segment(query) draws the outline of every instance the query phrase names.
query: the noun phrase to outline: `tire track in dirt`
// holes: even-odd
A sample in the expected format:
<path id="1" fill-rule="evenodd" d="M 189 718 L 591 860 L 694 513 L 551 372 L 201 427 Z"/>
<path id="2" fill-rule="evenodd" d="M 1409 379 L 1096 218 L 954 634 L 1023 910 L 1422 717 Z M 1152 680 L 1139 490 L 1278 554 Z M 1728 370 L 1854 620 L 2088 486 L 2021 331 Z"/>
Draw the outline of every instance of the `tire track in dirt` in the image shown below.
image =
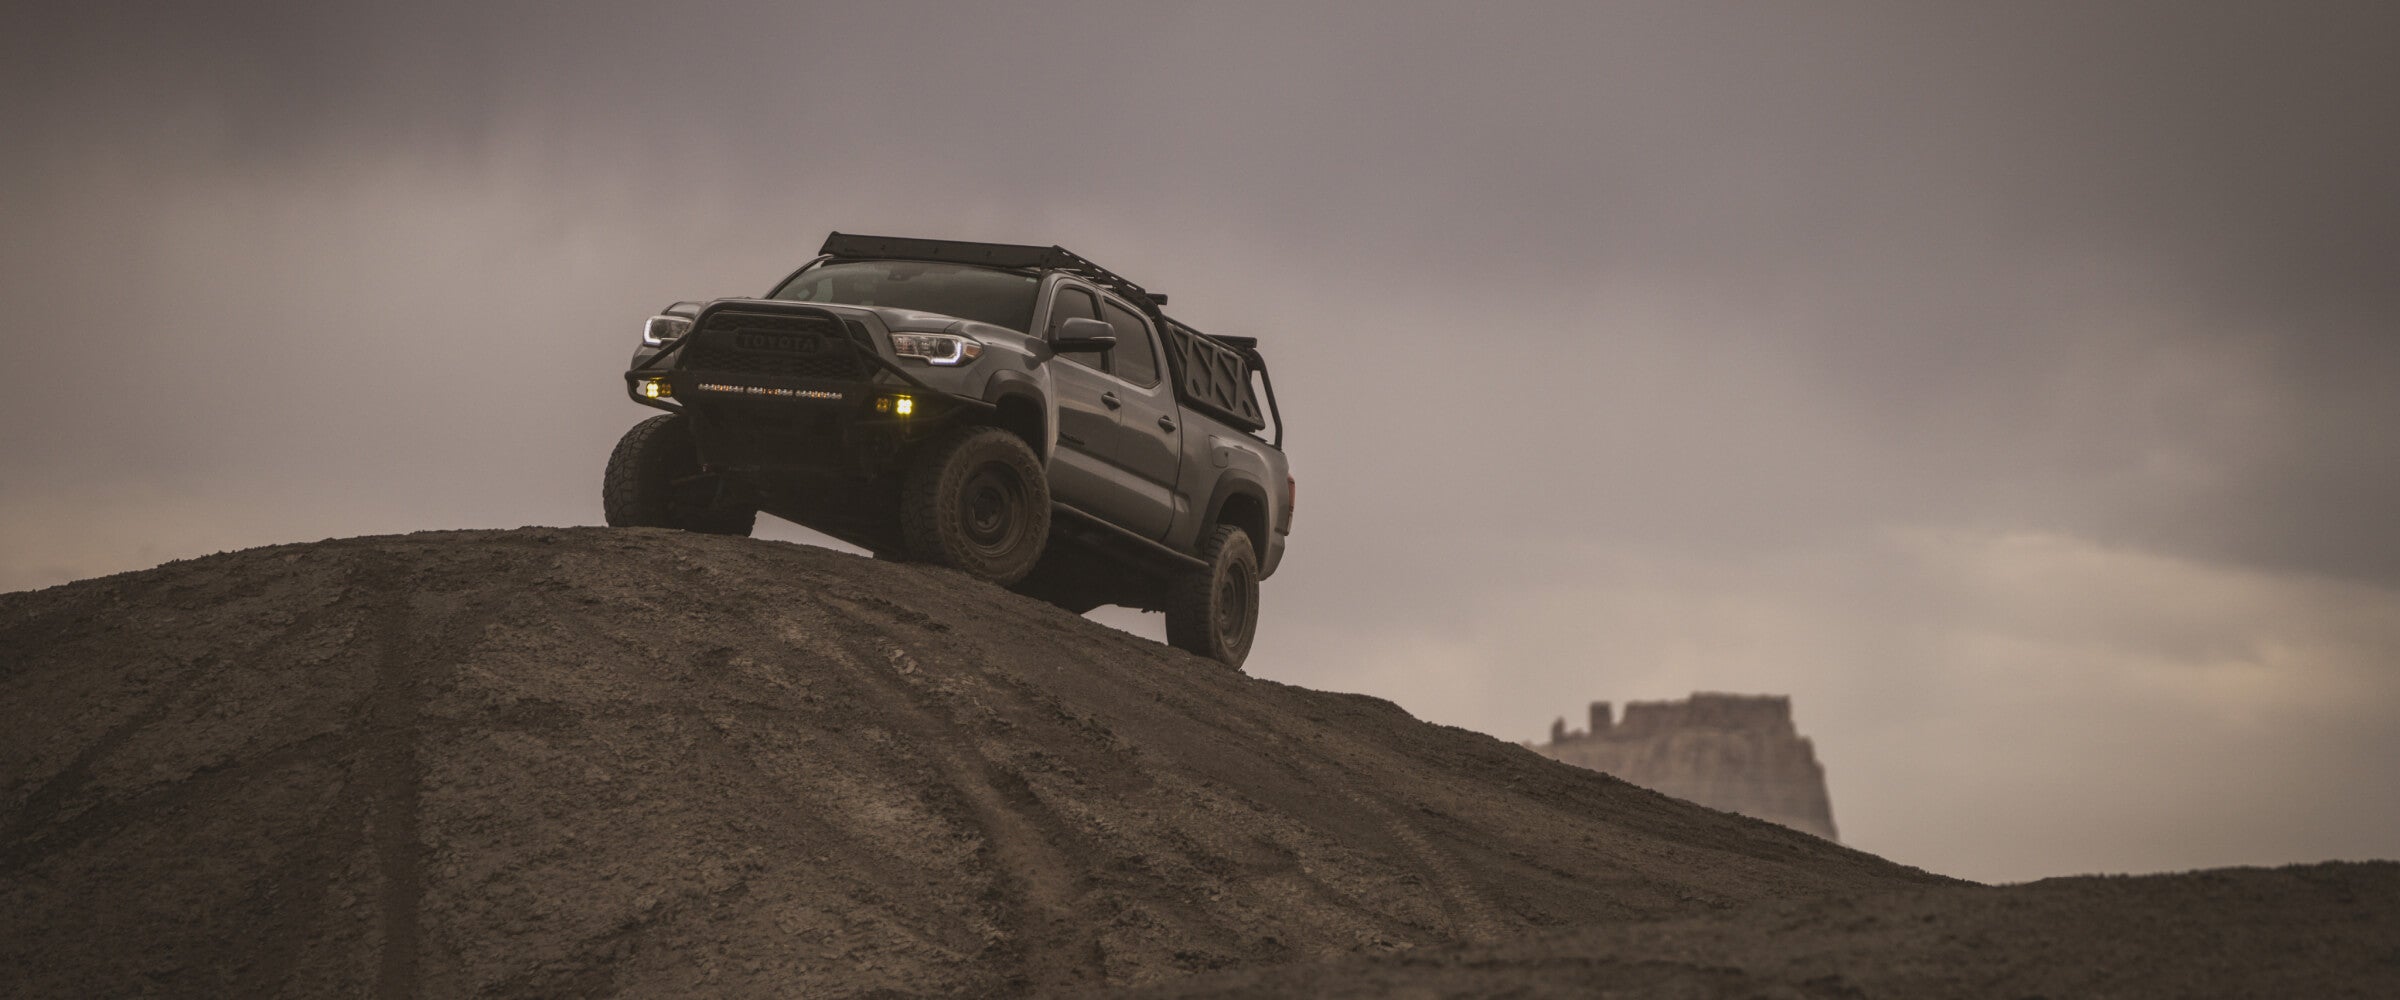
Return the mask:
<path id="1" fill-rule="evenodd" d="M 282 864 L 253 880 L 239 910 L 246 930 L 263 941 L 258 961 L 239 972 L 229 996 L 289 995 L 304 951 L 313 937 L 330 936 L 337 919 L 328 898 L 342 878 L 344 864 L 356 855 L 365 838 L 368 819 L 367 797 L 348 782 L 305 830 L 305 839 Z M 335 753 L 357 753 L 355 742 Z"/>
<path id="2" fill-rule="evenodd" d="M 353 777 L 373 735 L 368 728 L 373 702 L 371 696 L 352 706 L 351 718 L 324 758 L 341 761 L 342 780 L 283 865 L 259 874 L 242 903 L 252 929 L 266 942 L 256 963 L 239 971 L 234 995 L 262 996 L 291 993 L 310 934 L 329 935 L 339 919 L 330 901 L 349 864 L 366 842 L 370 827 L 372 794 Z M 344 552 L 345 599 L 373 604 L 373 576 L 356 556 Z M 363 638 L 354 635 L 344 651 L 356 655 L 374 654 L 377 668 L 386 667 L 398 632 L 387 627 Z M 271 654 L 276 647 L 310 634 L 331 609 L 319 609 L 245 655 Z"/>
<path id="3" fill-rule="evenodd" d="M 1014 918 L 1003 924 L 1016 942 L 1009 992 L 1021 995 L 1051 996 L 1098 986 L 1105 980 L 1095 949 L 1077 931 L 1077 879 L 1068 873 L 1082 870 L 1055 842 L 1074 839 L 1070 830 L 1045 807 L 1022 777 L 977 752 L 959 749 L 974 740 L 974 733 L 910 679 L 919 672 L 913 657 L 885 638 L 872 654 L 850 639 L 838 639 L 838 656 L 861 682 L 858 689 L 883 706 L 877 718 L 902 727 L 918 751 L 943 773 L 942 791 L 950 796 L 987 845 L 993 879 L 1018 889 L 1004 894 Z"/>
<path id="4" fill-rule="evenodd" d="M 40 843 L 28 842 L 40 836 L 41 829 L 58 821 L 58 813 L 66 801 L 86 787 L 95 766 L 161 722 L 197 690 L 200 694 L 186 706 L 188 714 L 199 715 L 215 705 L 221 691 L 205 681 L 207 674 L 228 664 L 256 658 L 262 651 L 276 649 L 338 617 L 331 606 L 313 609 L 268 635 L 226 652 L 202 651 L 157 682 L 164 690 L 144 702 L 144 706 L 95 737 L 66 765 L 42 783 L 16 808 L 17 817 L 0 835 L 0 871 L 21 867 L 20 852 L 47 853 Z M 243 762 L 233 761 L 214 767 L 202 767 L 202 772 L 243 767 Z M 105 597 L 117 596 L 114 587 L 100 593 Z M 94 804 L 94 810 L 112 805 L 104 801 Z"/>
<path id="5" fill-rule="evenodd" d="M 1360 791 L 1360 784 L 1374 785 L 1335 761 L 1315 759 L 1320 753 L 1312 749 L 1283 755 L 1279 763 L 1319 790 L 1329 791 L 1364 815 L 1400 856 L 1386 858 L 1390 870 L 1422 874 L 1449 926 L 1450 939 L 1460 942 L 1485 942 L 1499 939 L 1508 924 L 1475 887 L 1454 856 L 1434 845 L 1418 828 L 1381 799 Z M 1344 846 L 1355 851 L 1365 845 L 1349 841 Z"/>
<path id="6" fill-rule="evenodd" d="M 1450 927 L 1450 937 L 1457 942 L 1497 941 L 1514 922 L 1505 919 L 1478 891 L 1454 855 L 1440 849 L 1413 824 L 1384 801 L 1361 791 L 1360 787 L 1390 786 L 1391 782 L 1375 782 L 1314 745 L 1276 756 L 1275 762 L 1307 785 L 1331 791 L 1363 813 L 1404 856 L 1391 859 L 1393 869 L 1424 874 Z M 1275 717 L 1228 702 L 1204 716 L 1212 727 L 1237 741 L 1245 732 L 1297 732 L 1325 724 L 1317 715 Z"/>
<path id="7" fill-rule="evenodd" d="M 124 828 L 140 825 L 150 816 L 174 812 L 188 804 L 213 801 L 253 780 L 259 774 L 296 761 L 311 760 L 344 745 L 341 735 L 326 732 L 239 762 L 201 768 L 186 778 L 164 784 L 133 797 L 101 803 L 53 827 L 34 842 L 16 844 L 0 855 L 0 871 L 19 872 L 40 862 L 43 858 L 84 847 Z"/>
<path id="8" fill-rule="evenodd" d="M 164 684 L 165 690 L 93 740 L 62 769 L 31 792 L 17 809 L 18 816 L 0 839 L 7 853 L 0 855 L 0 870 L 17 870 L 44 849 L 38 835 L 42 828 L 53 824 L 65 802 L 87 784 L 94 766 L 140 733 L 163 719 L 177 702 L 192 692 L 191 678 L 217 664 L 215 655 L 203 654 L 185 667 L 172 673 Z"/>
<path id="9" fill-rule="evenodd" d="M 774 814 L 774 824 L 788 842 L 808 845 L 812 856 L 835 860 L 829 866 L 838 871 L 892 872 L 906 870 L 909 861 L 898 853 L 881 848 L 840 825 L 795 804 L 815 798 L 806 781 L 795 782 L 762 759 L 766 748 L 737 735 L 725 722 L 736 719 L 756 732 L 765 732 L 788 719 L 772 709 L 748 706 L 705 710 L 694 707 L 672 712 L 706 737 L 714 759 L 721 761 L 727 772 L 745 775 L 777 793 L 758 804 Z M 972 948 L 962 950 L 959 945 L 977 935 L 966 921 L 940 907 L 904 906 L 912 918 L 935 926 L 923 927 L 903 925 L 892 928 L 927 950 L 964 963 L 972 958 Z M 717 647 L 701 655 L 701 665 L 724 669 L 737 656 L 733 647 Z M 866 882 L 844 879 L 855 888 L 869 888 Z"/>
<path id="10" fill-rule="evenodd" d="M 381 881 L 379 900 L 381 947 L 376 984 L 377 995 L 386 998 L 416 997 L 420 982 L 420 923 L 426 889 L 421 834 L 422 765 L 417 754 L 424 697 L 424 659 L 411 643 L 412 597 L 403 572 L 386 556 L 378 556 L 367 575 L 371 585 L 383 590 L 376 628 L 379 648 L 376 685 L 367 702 L 358 778 L 370 799 L 367 819 Z"/>
<path id="11" fill-rule="evenodd" d="M 1393 811 L 1389 806 L 1345 783 L 1340 784 L 1342 797 L 1378 821 L 1387 833 L 1402 846 L 1418 870 L 1426 874 L 1439 895 L 1454 940 L 1466 943 L 1484 943 L 1500 940 L 1504 925 L 1488 902 L 1474 889 L 1453 856 L 1435 847 L 1415 826 Z"/>
<path id="12" fill-rule="evenodd" d="M 434 585 L 440 578 L 412 576 L 398 554 L 377 548 L 361 554 L 358 580 L 371 605 L 376 658 L 374 687 L 365 699 L 354 736 L 355 760 L 351 783 L 364 800 L 367 832 L 379 880 L 377 911 L 381 942 L 375 994 L 386 999 L 417 997 L 423 990 L 423 923 L 428 885 L 423 828 L 424 755 L 429 731 L 456 729 L 454 724 L 426 718 L 426 707 L 435 678 L 462 663 L 477 637 L 509 607 L 505 602 L 476 602 L 472 587 L 446 589 Z M 524 561 L 507 559 L 494 552 L 447 569 L 449 574 L 486 583 L 520 583 Z"/>

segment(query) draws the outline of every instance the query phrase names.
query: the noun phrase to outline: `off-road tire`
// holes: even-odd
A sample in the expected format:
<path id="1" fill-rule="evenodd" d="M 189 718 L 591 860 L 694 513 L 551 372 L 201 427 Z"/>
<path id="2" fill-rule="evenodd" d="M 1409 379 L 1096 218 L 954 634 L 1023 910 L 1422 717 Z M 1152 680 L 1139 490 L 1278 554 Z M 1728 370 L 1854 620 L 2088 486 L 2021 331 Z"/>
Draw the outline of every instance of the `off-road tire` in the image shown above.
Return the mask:
<path id="1" fill-rule="evenodd" d="M 717 504 L 717 484 L 703 476 L 696 444 L 683 414 L 662 414 L 633 425 L 619 441 L 608 460 L 603 486 L 604 521 L 612 527 L 660 527 L 714 534 L 750 536 L 757 513 L 751 509 L 728 509 Z"/>
<path id="2" fill-rule="evenodd" d="M 962 427 L 928 443 L 914 459 L 902 487 L 900 509 L 902 531 L 908 554 L 921 561 L 952 567 L 1005 587 L 1018 581 L 1033 569 L 1048 540 L 1052 503 L 1044 469 L 1030 447 L 1015 434 L 993 427 Z"/>
<path id="3" fill-rule="evenodd" d="M 1167 590 L 1166 627 L 1169 644 L 1239 669 L 1252 646 L 1259 606 L 1259 579 L 1257 555 L 1245 530 L 1236 526 L 1218 525 L 1205 536 L 1198 554 L 1206 566 L 1180 572 Z"/>

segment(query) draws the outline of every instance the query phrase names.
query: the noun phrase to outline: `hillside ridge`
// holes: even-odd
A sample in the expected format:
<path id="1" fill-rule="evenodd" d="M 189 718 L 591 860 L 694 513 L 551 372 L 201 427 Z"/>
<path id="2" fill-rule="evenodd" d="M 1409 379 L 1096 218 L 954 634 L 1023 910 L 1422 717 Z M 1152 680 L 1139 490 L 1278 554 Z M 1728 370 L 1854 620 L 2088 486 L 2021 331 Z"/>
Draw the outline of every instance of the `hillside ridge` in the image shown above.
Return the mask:
<path id="1" fill-rule="evenodd" d="M 783 543 L 644 530 L 523 528 L 345 539 L 244 550 L 0 598 L 0 873 L 0 953 L 27 996 L 172 993 L 544 996 L 706 992 L 713 995 L 1042 994 L 1164 984 L 1198 973 L 1499 942 L 1535 928 L 1694 918 L 1767 899 L 1941 884 L 1947 881 L 1772 825 L 1685 804 L 1478 734 L 1418 721 L 1388 702 L 1252 678 L 952 573 Z"/>

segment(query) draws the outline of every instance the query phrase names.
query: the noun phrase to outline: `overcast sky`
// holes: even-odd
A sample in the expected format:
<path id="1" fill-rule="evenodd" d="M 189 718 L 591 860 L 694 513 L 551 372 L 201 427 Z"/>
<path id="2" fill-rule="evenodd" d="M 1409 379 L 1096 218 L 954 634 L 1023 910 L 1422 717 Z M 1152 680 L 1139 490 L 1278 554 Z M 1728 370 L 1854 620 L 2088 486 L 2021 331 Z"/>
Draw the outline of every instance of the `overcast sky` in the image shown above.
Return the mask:
<path id="1" fill-rule="evenodd" d="M 0 53 L 0 294 L 8 357 L 0 489 L 0 590 L 32 588 L 240 546 L 432 528 L 598 523 L 601 463 L 640 410 L 619 389 L 641 318 L 673 299 L 762 293 L 833 230 L 1064 245 L 1173 296 L 1176 314 L 1205 330 L 1262 337 L 1281 389 L 1301 498 L 1289 559 L 1267 587 L 1253 675 L 1391 698 L 1421 717 L 1521 741 L 1584 705 L 1716 690 L 1787 693 L 1826 766 L 1845 841 L 1896 860 L 1978 880 L 2398 856 L 2400 852 L 2400 135 L 2400 9 L 2387 4 L 1402 4 L 1337 4 L 11 4 Z M 1156 636 L 1156 617 L 1100 615 Z"/>

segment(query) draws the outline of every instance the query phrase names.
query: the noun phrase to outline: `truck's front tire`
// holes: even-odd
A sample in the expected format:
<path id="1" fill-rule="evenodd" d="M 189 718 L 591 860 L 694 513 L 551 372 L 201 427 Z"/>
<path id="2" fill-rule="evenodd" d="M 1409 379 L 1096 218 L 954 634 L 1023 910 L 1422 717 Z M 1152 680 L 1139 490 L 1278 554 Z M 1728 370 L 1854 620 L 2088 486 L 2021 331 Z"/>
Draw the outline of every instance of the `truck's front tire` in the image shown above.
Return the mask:
<path id="1" fill-rule="evenodd" d="M 1045 471 L 1029 446 L 1014 433 L 991 427 L 963 427 L 927 444 L 914 460 L 901 491 L 901 523 L 908 552 L 918 560 L 948 566 L 1003 586 L 1016 583 L 1034 568 L 1048 540 L 1051 501 Z"/>
<path id="2" fill-rule="evenodd" d="M 661 527 L 715 534 L 749 536 L 755 524 L 755 510 L 718 507 L 718 483 L 703 473 L 696 444 L 683 414 L 663 414 L 638 423 L 622 437 L 609 458 L 602 488 L 605 522 L 612 527 Z"/>
<path id="3" fill-rule="evenodd" d="M 1259 605 L 1259 579 L 1257 555 L 1244 529 L 1220 524 L 1204 538 L 1199 554 L 1206 567 L 1184 571 L 1173 581 L 1167 596 L 1166 627 L 1169 644 L 1240 669 L 1253 642 Z"/>

